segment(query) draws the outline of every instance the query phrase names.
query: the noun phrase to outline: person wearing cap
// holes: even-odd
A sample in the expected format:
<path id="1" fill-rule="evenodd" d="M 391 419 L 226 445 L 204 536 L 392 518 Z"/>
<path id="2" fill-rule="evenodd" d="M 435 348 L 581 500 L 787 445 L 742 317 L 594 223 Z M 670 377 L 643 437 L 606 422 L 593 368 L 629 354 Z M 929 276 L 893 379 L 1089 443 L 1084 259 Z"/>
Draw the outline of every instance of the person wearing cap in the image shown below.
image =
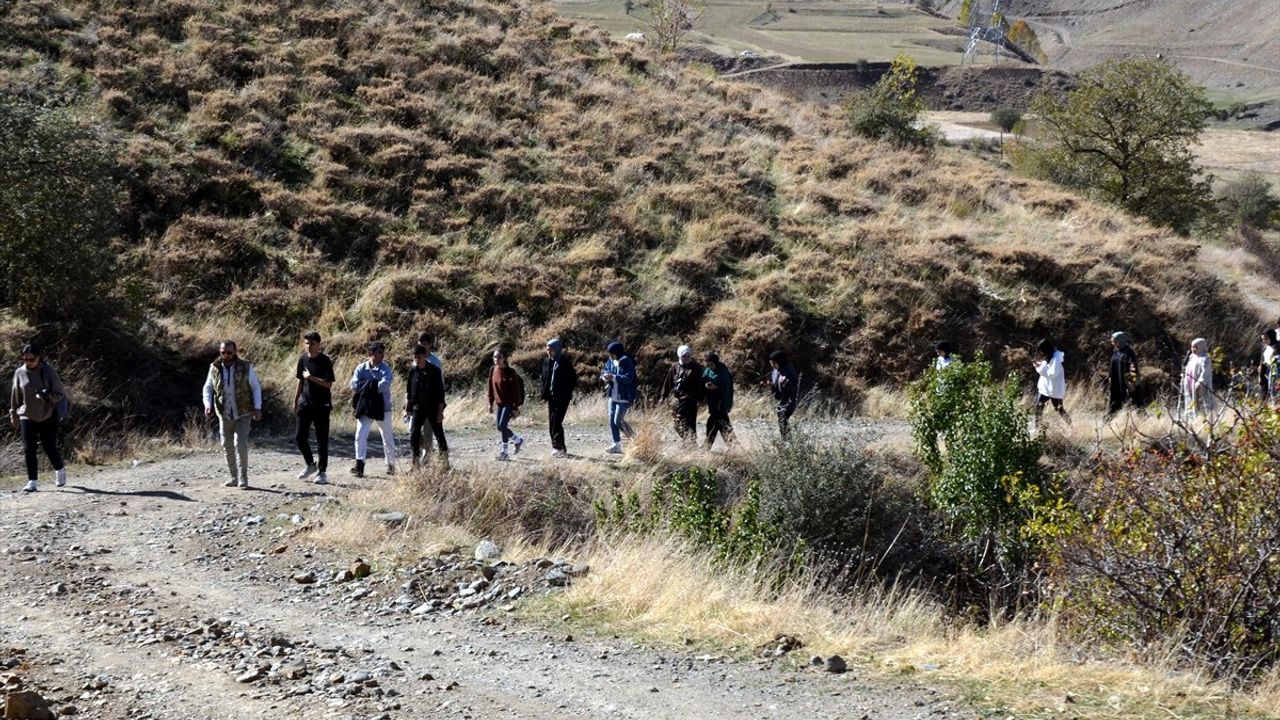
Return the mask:
<path id="1" fill-rule="evenodd" d="M 1126 402 L 1133 402 L 1139 376 L 1138 358 L 1126 333 L 1122 332 L 1114 332 L 1111 336 L 1112 352 L 1109 370 L 1109 382 L 1110 398 L 1108 416 L 1118 413 Z"/>
<path id="2" fill-rule="evenodd" d="M 608 417 L 613 444 L 607 449 L 606 453 L 617 454 L 623 453 L 622 438 L 624 434 L 629 440 L 634 434 L 632 428 L 625 420 L 625 416 L 636 395 L 635 380 L 635 365 L 633 360 L 625 351 L 624 345 L 619 341 L 612 341 L 606 348 L 607 358 L 600 378 L 605 385 L 608 398 Z"/>
<path id="3" fill-rule="evenodd" d="M 254 366 L 239 357 L 236 342 L 226 339 L 219 345 L 219 358 L 211 363 L 203 389 L 203 403 L 206 417 L 218 416 L 220 423 L 221 442 L 231 477 L 224 485 L 228 487 L 248 488 L 248 441 L 251 422 L 262 420 L 262 389 Z"/>
<path id="4" fill-rule="evenodd" d="M 568 453 L 565 440 L 564 420 L 572 400 L 573 393 L 576 388 L 578 379 L 571 356 L 564 351 L 562 342 L 558 339 L 552 339 L 545 345 L 546 355 L 543 361 L 541 379 L 541 398 L 548 404 L 549 431 L 553 448 L 552 457 L 566 457 Z"/>
<path id="5" fill-rule="evenodd" d="M 677 350 L 677 359 L 672 365 L 664 381 L 660 395 L 660 402 L 666 402 L 671 398 L 674 423 L 677 434 L 687 443 L 696 444 L 698 408 L 705 396 L 702 365 L 696 361 L 692 349 L 686 345 L 681 345 Z"/>
<path id="6" fill-rule="evenodd" d="M 1196 338 L 1192 342 L 1183 370 L 1181 386 L 1184 416 L 1189 419 L 1199 416 L 1209 416 L 1215 408 L 1213 392 L 1213 368 L 1207 340 L 1203 338 Z"/>
<path id="7" fill-rule="evenodd" d="M 21 350 L 22 364 L 15 368 L 9 401 L 11 425 L 20 432 L 24 448 L 24 457 L 28 480 L 22 491 L 33 492 L 37 491 L 38 469 L 37 445 L 42 446 L 55 472 L 55 484 L 62 488 L 66 483 L 65 465 L 58 446 L 58 432 L 60 421 L 57 406 L 66 396 L 58 374 L 44 359 L 40 347 L 34 344 L 27 344 Z"/>
<path id="8" fill-rule="evenodd" d="M 789 435 L 789 421 L 798 406 L 799 396 L 799 375 L 790 362 L 786 353 L 782 351 L 774 351 L 768 356 L 771 369 L 769 385 L 777 403 L 776 408 L 781 438 L 785 441 Z"/>
<path id="9" fill-rule="evenodd" d="M 388 476 L 395 474 L 396 451 L 393 427 L 392 400 L 391 390 L 393 377 L 390 365 L 385 362 L 385 345 L 376 342 L 368 344 L 368 360 L 357 365 L 353 372 L 349 385 L 353 392 L 354 413 L 357 419 L 357 428 L 355 442 L 355 464 L 350 472 L 358 477 L 364 477 L 368 438 L 372 428 L 376 423 L 382 440 Z"/>
<path id="10" fill-rule="evenodd" d="M 706 401 L 709 412 L 706 428 L 706 448 L 711 449 L 718 434 L 724 437 L 726 445 L 733 445 L 734 435 L 729 415 L 733 406 L 734 394 L 733 378 L 731 372 L 721 361 L 717 353 L 708 351 L 704 356 L 705 367 L 703 376 Z"/>

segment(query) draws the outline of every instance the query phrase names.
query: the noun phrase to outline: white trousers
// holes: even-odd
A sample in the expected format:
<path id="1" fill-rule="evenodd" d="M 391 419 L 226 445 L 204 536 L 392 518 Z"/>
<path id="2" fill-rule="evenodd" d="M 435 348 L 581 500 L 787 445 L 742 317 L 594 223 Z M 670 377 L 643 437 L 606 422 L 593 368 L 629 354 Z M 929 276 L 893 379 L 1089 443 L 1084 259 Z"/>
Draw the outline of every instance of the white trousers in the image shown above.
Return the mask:
<path id="1" fill-rule="evenodd" d="M 396 453 L 393 426 L 393 417 L 391 413 L 386 413 L 383 420 L 379 421 L 365 416 L 359 416 L 355 441 L 355 459 L 362 461 L 366 459 L 368 439 L 372 426 L 377 425 L 381 437 L 387 465 L 394 466 L 396 461 Z"/>

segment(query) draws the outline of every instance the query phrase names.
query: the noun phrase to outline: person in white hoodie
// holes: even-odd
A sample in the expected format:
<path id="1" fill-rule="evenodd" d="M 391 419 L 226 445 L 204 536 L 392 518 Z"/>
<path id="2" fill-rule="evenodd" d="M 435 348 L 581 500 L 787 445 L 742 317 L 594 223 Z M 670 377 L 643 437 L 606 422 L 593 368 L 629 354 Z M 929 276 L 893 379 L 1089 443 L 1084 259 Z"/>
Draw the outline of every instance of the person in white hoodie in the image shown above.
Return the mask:
<path id="1" fill-rule="evenodd" d="M 1051 403 L 1066 424 L 1071 424 L 1071 417 L 1065 410 L 1063 405 L 1066 389 L 1065 372 L 1063 364 L 1064 355 L 1049 339 L 1044 339 L 1036 346 L 1040 357 L 1034 364 L 1038 376 L 1037 387 L 1038 396 L 1035 408 L 1036 427 L 1040 428 L 1043 411 L 1046 404 Z"/>
<path id="2" fill-rule="evenodd" d="M 1181 384 L 1184 416 L 1189 419 L 1201 416 L 1208 417 L 1216 407 L 1213 392 L 1213 370 L 1212 361 L 1208 354 L 1209 348 L 1206 338 L 1197 338 L 1192 341 L 1185 365 Z"/>

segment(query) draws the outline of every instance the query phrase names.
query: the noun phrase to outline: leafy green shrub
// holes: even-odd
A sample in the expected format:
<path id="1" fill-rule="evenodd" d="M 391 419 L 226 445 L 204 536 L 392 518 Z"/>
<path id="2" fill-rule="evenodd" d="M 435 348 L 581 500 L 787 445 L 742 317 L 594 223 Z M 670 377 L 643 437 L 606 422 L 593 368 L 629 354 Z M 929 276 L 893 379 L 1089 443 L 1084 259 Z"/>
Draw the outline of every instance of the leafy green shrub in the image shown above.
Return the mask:
<path id="1" fill-rule="evenodd" d="M 1276 195 L 1269 181 L 1260 173 L 1250 172 L 1235 180 L 1225 184 L 1217 194 L 1217 202 L 1220 209 L 1231 222 L 1238 227 L 1248 226 L 1259 229 L 1267 229 L 1280 221 L 1280 199 Z"/>
<path id="2" fill-rule="evenodd" d="M 606 528 L 616 528 L 631 532 L 651 532 L 659 530 L 685 537 L 714 549 L 720 559 L 746 561 L 775 559 L 777 533 L 760 521 L 761 492 L 758 483 L 749 483 L 741 502 L 735 506 L 725 499 L 715 470 L 693 466 L 664 476 L 654 483 L 648 502 L 642 505 L 638 494 L 615 494 L 611 506 L 600 500 L 595 505 L 598 526 Z"/>
<path id="3" fill-rule="evenodd" d="M 990 118 L 991 122 L 999 127 L 1003 133 L 1012 132 L 1022 119 L 1022 113 L 1016 109 L 1010 108 L 999 108 L 992 112 Z"/>
<path id="4" fill-rule="evenodd" d="M 916 125 L 925 105 L 916 93 L 917 69 L 915 61 L 908 55 L 901 53 L 893 59 L 889 71 L 868 91 L 857 95 L 846 103 L 849 125 L 855 133 L 873 139 L 883 139 L 899 146 L 929 146 L 936 140 L 933 131 Z"/>
<path id="5" fill-rule="evenodd" d="M 0 94 L 0 277 L 0 306 L 13 306 L 24 317 L 35 322 L 85 319 L 88 309 L 101 307 L 113 265 L 109 245 L 118 224 L 114 153 L 94 129 L 63 112 L 37 107 L 11 96 Z"/>
<path id="6" fill-rule="evenodd" d="M 1280 411 L 1273 409 L 1238 417 L 1234 428 L 1210 439 L 1185 434 L 1101 463 L 1086 486 L 1076 489 L 1081 510 L 1078 522 L 1064 534 L 1053 572 L 1072 623 L 1088 636 L 1108 642 L 1124 641 L 1163 647 L 1171 636 L 1181 638 L 1177 648 L 1187 658 L 1205 662 L 1221 674 L 1258 675 L 1280 661 Z"/>
<path id="7" fill-rule="evenodd" d="M 996 560 L 1016 568 L 1026 562 L 1035 552 L 1024 526 L 1036 516 L 1038 505 L 1057 502 L 1039 465 L 1042 450 L 1041 441 L 1029 433 L 1027 416 L 1020 406 L 1018 389 L 1012 381 L 995 382 L 990 364 L 980 357 L 973 362 L 955 363 L 943 370 L 929 369 L 921 379 L 911 385 L 911 420 L 917 452 L 929 471 L 931 501 L 951 520 L 960 534 L 995 550 Z"/>

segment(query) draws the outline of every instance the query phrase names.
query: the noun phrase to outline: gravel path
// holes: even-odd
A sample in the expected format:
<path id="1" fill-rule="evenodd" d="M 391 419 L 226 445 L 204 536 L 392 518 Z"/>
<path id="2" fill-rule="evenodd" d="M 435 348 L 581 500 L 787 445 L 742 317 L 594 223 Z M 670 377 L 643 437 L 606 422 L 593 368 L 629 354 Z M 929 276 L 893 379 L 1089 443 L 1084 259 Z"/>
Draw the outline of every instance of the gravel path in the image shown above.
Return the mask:
<path id="1" fill-rule="evenodd" d="M 497 607 L 416 614 L 395 597 L 406 570 L 377 568 L 369 578 L 339 582 L 328 575 L 351 561 L 302 542 L 293 532 L 354 489 L 386 481 L 376 477 L 355 481 L 345 474 L 326 490 L 295 481 L 296 455 L 259 448 L 251 461 L 258 487 L 248 492 L 221 487 L 220 456 L 210 451 L 134 467 L 74 468 L 68 488 L 23 495 L 9 482 L 0 499 L 0 686 L 37 691 L 61 717 L 143 718 L 786 718 L 812 716 L 893 720 L 974 716 L 941 692 L 912 682 L 870 676 L 858 669 L 840 675 L 796 668 L 786 661 L 741 661 L 645 648 L 623 639 L 519 625 Z M 487 447 L 489 433 L 455 433 L 457 449 Z M 293 576 L 314 571 L 318 582 L 300 585 Z"/>

